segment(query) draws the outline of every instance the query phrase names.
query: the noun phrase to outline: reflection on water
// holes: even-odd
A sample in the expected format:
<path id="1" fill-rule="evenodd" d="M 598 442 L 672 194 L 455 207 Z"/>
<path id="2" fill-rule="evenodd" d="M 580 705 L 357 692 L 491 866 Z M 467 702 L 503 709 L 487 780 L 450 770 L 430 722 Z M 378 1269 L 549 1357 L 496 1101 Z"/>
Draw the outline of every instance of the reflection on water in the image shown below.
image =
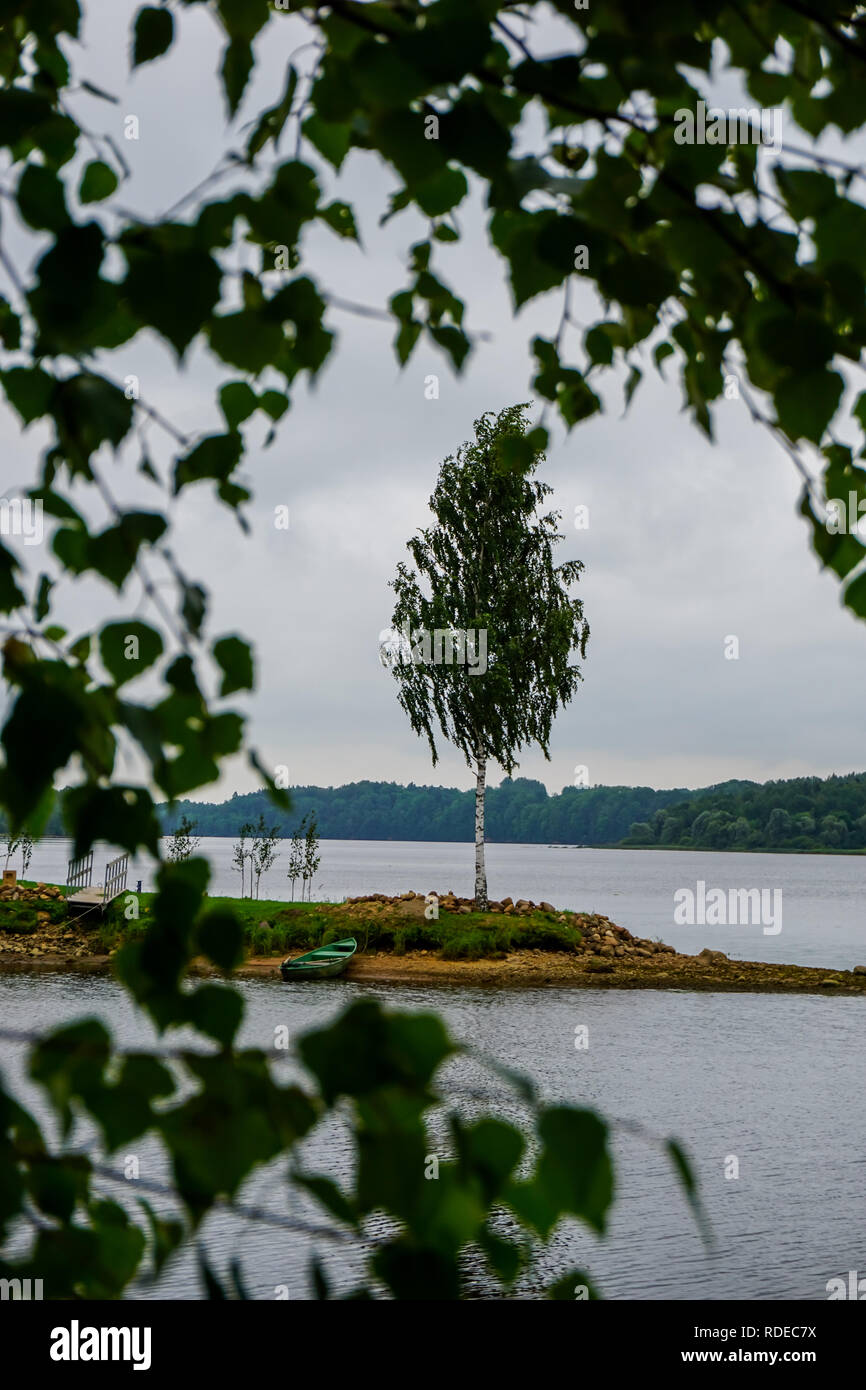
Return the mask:
<path id="1" fill-rule="evenodd" d="M 675 1299 L 825 1299 L 827 1280 L 850 1269 L 866 1269 L 863 1051 L 866 999 L 596 991 L 357 986 L 349 979 L 287 986 L 276 980 L 242 983 L 246 1006 L 243 1043 L 271 1048 L 275 1028 L 286 1025 L 294 1036 L 325 1021 L 363 992 L 397 1008 L 437 1009 L 455 1033 L 506 1065 L 531 1075 L 546 1100 L 594 1104 L 609 1118 L 639 1122 L 655 1135 L 675 1134 L 686 1143 L 698 1172 L 716 1240 L 711 1253 L 705 1250 L 667 1160 L 652 1143 L 619 1129 L 616 1138 L 617 1194 L 609 1236 L 602 1241 L 577 1227 L 561 1230 L 524 1292 L 529 1297 L 571 1267 L 586 1267 L 608 1298 Z M 110 979 L 64 976 L 0 977 L 0 1017 L 6 1027 L 50 1026 L 88 1012 L 100 1014 L 123 1047 L 148 1045 L 154 1039 L 147 1023 Z M 268 1299 L 285 1286 L 292 1298 L 307 1297 L 310 1247 L 303 1237 L 218 1212 L 206 1223 L 206 1242 L 218 1270 L 238 1255 L 251 1296 Z M 466 1058 L 449 1063 L 446 1075 L 460 1109 L 475 1114 L 482 1105 L 464 1093 L 483 1089 L 491 1109 L 519 1122 L 521 1109 L 499 1079 Z M 343 1131 L 335 1121 L 305 1144 L 304 1168 L 346 1177 L 352 1159 Z M 298 1197 L 289 1207 L 279 1165 L 249 1181 L 242 1197 L 276 1211 L 309 1217 L 315 1211 Z M 152 1297 L 196 1298 L 200 1293 L 192 1261 L 186 1255 L 170 1268 Z M 342 1246 L 334 1253 L 322 1248 L 324 1262 L 338 1288 L 349 1288 L 359 1276 L 359 1261 Z M 2 1044 L 3 1073 L 37 1100 L 21 1072 L 23 1049 Z M 137 1147 L 143 1177 L 165 1179 L 168 1174 L 154 1145 Z M 574 1049 L 575 1027 L 589 1027 L 589 1050 Z M 739 1159 L 739 1179 L 724 1179 L 729 1157 Z"/>

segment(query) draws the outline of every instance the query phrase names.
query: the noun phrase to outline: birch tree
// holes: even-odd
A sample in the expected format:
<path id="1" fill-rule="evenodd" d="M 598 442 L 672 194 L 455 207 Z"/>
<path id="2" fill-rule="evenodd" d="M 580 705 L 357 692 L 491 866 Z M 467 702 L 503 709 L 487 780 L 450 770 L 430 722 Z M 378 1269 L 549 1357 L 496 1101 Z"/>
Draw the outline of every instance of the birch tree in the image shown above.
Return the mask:
<path id="1" fill-rule="evenodd" d="M 584 566 L 577 559 L 555 565 L 552 550 L 559 540 L 559 512 L 543 510 L 552 488 L 534 477 L 542 460 L 542 433 L 530 427 L 525 404 L 485 413 L 474 425 L 474 437 L 443 462 L 429 507 L 436 521 L 406 542 L 413 564 L 399 563 L 393 585 L 396 595 L 391 631 L 380 653 L 398 681 L 398 698 L 415 732 L 427 737 L 434 765 L 438 761 L 437 732 L 461 751 L 475 777 L 475 906 L 481 911 L 488 905 L 485 853 L 485 798 L 488 766 L 495 761 L 510 777 L 521 749 L 537 744 L 548 758 L 551 727 L 556 711 L 572 699 L 583 676 L 576 657 L 584 658 L 589 631 L 581 601 L 570 593 Z"/>
<path id="2" fill-rule="evenodd" d="M 15 835 L 11 831 L 7 831 L 3 837 L 2 842 L 5 852 L 4 870 L 8 870 L 10 861 L 17 852 L 20 847 L 22 838 L 21 834 Z"/>
<path id="3" fill-rule="evenodd" d="M 247 837 L 255 833 L 255 828 L 250 822 L 245 822 L 239 829 L 238 838 L 233 846 L 232 865 L 241 874 L 241 898 L 245 897 L 246 863 L 251 854 L 246 848 Z M 250 870 L 250 896 L 252 896 L 252 864 Z"/>
<path id="4" fill-rule="evenodd" d="M 273 866 L 277 857 L 276 846 L 279 840 L 279 827 L 275 825 L 268 827 L 265 822 L 264 815 L 260 814 L 257 822 L 253 829 L 253 845 L 249 855 L 251 863 L 250 874 L 250 896 L 253 896 L 253 874 L 255 874 L 255 898 L 259 899 L 260 883 L 261 877 Z"/>
<path id="5" fill-rule="evenodd" d="M 34 841 L 29 833 L 22 833 L 20 840 L 20 849 L 22 860 L 22 880 L 27 878 L 34 847 Z"/>
<path id="6" fill-rule="evenodd" d="M 185 862 L 197 851 L 201 838 L 194 836 L 196 826 L 194 822 L 184 814 L 172 833 L 166 848 L 166 857 L 169 862 Z"/>
<path id="7" fill-rule="evenodd" d="M 307 885 L 307 896 L 310 901 L 314 877 L 318 870 L 321 860 L 319 849 L 319 840 L 316 816 L 313 812 L 305 836 L 302 878 Z"/>
<path id="8" fill-rule="evenodd" d="M 287 876 L 291 883 L 291 900 L 294 901 L 295 884 L 298 878 L 302 876 L 304 867 L 305 850 L 304 839 L 307 817 L 305 816 L 297 830 L 293 833 L 291 841 L 289 865 Z M 304 881 L 302 877 L 302 898 Z"/>

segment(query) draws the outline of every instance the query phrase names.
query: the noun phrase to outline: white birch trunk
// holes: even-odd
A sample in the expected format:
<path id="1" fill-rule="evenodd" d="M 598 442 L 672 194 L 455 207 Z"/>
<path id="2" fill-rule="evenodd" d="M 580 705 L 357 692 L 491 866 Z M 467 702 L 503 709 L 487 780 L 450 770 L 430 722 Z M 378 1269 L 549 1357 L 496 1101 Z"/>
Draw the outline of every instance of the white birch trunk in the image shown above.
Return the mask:
<path id="1" fill-rule="evenodd" d="M 487 883 L 485 859 L 484 824 L 486 781 L 486 760 L 480 752 L 477 757 L 475 815 L 475 910 L 487 910 Z"/>

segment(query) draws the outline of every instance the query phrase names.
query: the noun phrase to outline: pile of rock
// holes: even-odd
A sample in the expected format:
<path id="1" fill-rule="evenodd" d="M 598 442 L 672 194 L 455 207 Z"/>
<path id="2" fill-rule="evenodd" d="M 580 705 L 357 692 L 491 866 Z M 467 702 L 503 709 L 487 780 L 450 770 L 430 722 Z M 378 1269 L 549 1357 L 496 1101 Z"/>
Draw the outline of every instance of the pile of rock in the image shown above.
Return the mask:
<path id="1" fill-rule="evenodd" d="M 583 937 L 578 948 L 579 954 L 613 960 L 624 957 L 646 959 L 652 956 L 676 954 L 675 948 L 663 943 L 633 936 L 627 929 L 612 923 L 606 916 L 599 914 L 564 914 L 547 901 L 534 902 L 530 900 L 505 898 L 488 902 L 489 913 L 520 917 L 543 913 L 560 924 L 575 926 Z M 347 905 L 370 905 L 374 910 L 395 909 L 407 915 L 422 915 L 427 898 L 432 896 L 410 891 L 399 895 L 372 894 L 346 899 Z M 450 891 L 436 894 L 440 910 L 467 914 L 474 911 L 474 899 L 461 897 Z"/>
<path id="2" fill-rule="evenodd" d="M 65 904 L 65 894 L 58 886 L 41 883 L 28 887 L 8 880 L 0 886 L 0 953 L 5 967 L 22 958 L 70 959 L 90 955 L 92 947 L 80 929 L 69 924 L 66 913 L 58 913 L 53 904 Z M 21 904 L 24 910 L 17 911 L 11 904 Z M 1 906 L 5 903 L 11 905 L 5 912 Z"/>
<path id="3" fill-rule="evenodd" d="M 9 963 L 10 959 L 28 958 L 37 959 L 44 958 L 65 960 L 93 957 L 95 948 L 85 939 L 81 939 L 73 933 L 55 932 L 44 931 L 38 934 L 18 935 L 12 936 L 0 932 L 0 958 Z"/>
<path id="4" fill-rule="evenodd" d="M 59 887 L 38 882 L 32 889 L 16 883 L 0 885 L 0 901 L 11 901 L 32 902 L 62 900 L 65 896 Z"/>
<path id="5" fill-rule="evenodd" d="M 401 908 L 410 912 L 417 909 L 417 904 L 424 905 L 428 898 L 436 897 L 440 910 L 467 914 L 475 910 L 474 899 L 459 896 L 451 890 L 445 893 L 424 894 L 410 891 L 399 895 L 374 894 L 346 898 L 347 904 L 379 904 Z M 554 906 L 547 902 L 536 903 L 525 899 L 514 901 L 510 896 L 499 901 L 489 900 L 487 910 L 492 913 L 526 916 L 536 912 L 544 912 L 565 921 L 565 914 L 558 914 Z"/>
<path id="6" fill-rule="evenodd" d="M 614 924 L 603 914 L 577 915 L 571 919 L 581 932 L 582 938 L 580 950 L 586 954 L 610 959 L 628 957 L 648 958 L 660 954 L 676 954 L 675 948 L 664 943 L 634 936 L 628 929 Z"/>

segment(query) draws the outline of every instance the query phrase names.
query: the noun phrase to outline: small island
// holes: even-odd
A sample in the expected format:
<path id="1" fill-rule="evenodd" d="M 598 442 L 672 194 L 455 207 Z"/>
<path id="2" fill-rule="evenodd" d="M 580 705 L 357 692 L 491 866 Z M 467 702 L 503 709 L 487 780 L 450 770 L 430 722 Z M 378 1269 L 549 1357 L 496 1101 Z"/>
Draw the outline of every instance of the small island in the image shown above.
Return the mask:
<path id="1" fill-rule="evenodd" d="M 242 898 L 208 898 L 208 906 L 232 909 L 242 924 L 246 957 L 233 974 L 238 978 L 270 978 L 280 987 L 279 965 L 284 958 L 353 935 L 359 947 L 346 978 L 361 984 L 388 983 L 622 989 L 658 989 L 715 992 L 866 994 L 866 964 L 844 970 L 729 959 L 725 953 L 705 948 L 692 956 L 658 940 L 639 937 L 605 916 L 557 909 L 547 901 L 536 903 L 527 899 L 490 901 L 486 912 L 476 911 L 473 900 L 446 893 L 407 892 L 399 895 L 372 894 L 335 902 L 291 902 Z M 146 931 L 154 894 L 139 894 L 139 917 L 128 921 L 120 898 L 102 912 L 74 913 L 67 902 L 72 889 L 53 884 L 22 882 L 0 888 L 0 972 L 70 971 L 108 973 L 114 952 Z M 203 959 L 192 967 L 197 974 L 216 973 Z M 438 917 L 427 918 L 429 898 L 437 898 Z"/>

